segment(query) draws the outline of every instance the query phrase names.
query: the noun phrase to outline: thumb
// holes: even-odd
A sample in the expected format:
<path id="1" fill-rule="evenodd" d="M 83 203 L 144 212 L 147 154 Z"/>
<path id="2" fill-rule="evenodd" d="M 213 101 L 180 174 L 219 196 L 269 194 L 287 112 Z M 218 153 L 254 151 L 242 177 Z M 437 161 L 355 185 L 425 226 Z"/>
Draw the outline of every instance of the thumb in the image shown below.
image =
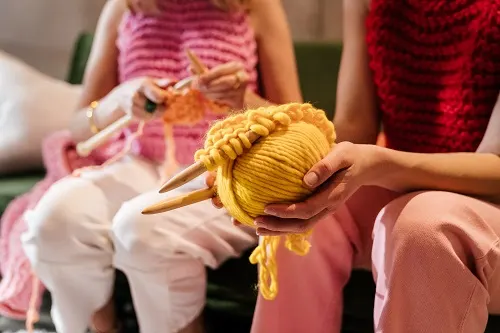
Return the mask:
<path id="1" fill-rule="evenodd" d="M 313 166 L 305 175 L 303 180 L 305 185 L 310 188 L 313 189 L 319 186 L 329 179 L 333 175 L 337 172 L 349 166 L 347 159 L 345 158 L 345 154 L 340 151 L 341 149 L 334 148 L 327 156 Z"/>

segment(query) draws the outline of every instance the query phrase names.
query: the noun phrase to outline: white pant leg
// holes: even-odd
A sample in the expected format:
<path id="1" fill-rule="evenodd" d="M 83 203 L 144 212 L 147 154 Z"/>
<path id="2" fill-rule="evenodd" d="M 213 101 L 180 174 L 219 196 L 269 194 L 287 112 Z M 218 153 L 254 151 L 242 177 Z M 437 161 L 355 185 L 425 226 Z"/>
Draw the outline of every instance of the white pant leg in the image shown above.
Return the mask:
<path id="1" fill-rule="evenodd" d="M 123 202 L 157 186 L 158 177 L 154 168 L 142 161 L 128 158 L 122 162 L 118 162 L 103 169 L 86 172 L 79 178 L 67 177 L 54 184 L 44 196 L 34 210 L 26 214 L 28 229 L 22 236 L 24 250 L 36 273 L 51 293 L 53 303 L 52 316 L 58 333 L 82 333 L 86 331 L 92 314 L 104 305 L 111 298 L 114 282 L 113 253 L 114 249 L 110 235 L 110 231 L 112 218 Z"/>
<path id="2" fill-rule="evenodd" d="M 205 305 L 206 285 L 205 266 L 215 268 L 228 258 L 240 255 L 243 251 L 256 243 L 255 233 L 246 231 L 232 225 L 230 218 L 224 210 L 216 210 L 209 201 L 203 202 L 158 215 L 141 215 L 142 209 L 166 197 L 155 190 L 140 196 L 125 203 L 114 218 L 113 225 L 113 234 L 115 246 L 115 265 L 127 275 L 130 285 L 141 332 L 146 333 L 169 333 L 178 332 L 199 315 Z M 194 189 L 192 185 L 170 192 L 168 196 L 175 196 Z M 195 182 L 197 188 L 202 187 L 203 177 Z"/>

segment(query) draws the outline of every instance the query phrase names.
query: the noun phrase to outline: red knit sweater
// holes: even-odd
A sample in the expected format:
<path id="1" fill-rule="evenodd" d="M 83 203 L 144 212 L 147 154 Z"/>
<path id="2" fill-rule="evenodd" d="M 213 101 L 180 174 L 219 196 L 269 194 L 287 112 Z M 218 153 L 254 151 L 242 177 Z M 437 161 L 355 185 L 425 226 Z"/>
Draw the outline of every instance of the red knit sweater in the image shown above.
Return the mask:
<path id="1" fill-rule="evenodd" d="M 483 136 L 500 90 L 500 0 L 372 0 L 367 22 L 367 41 L 371 67 L 388 147 L 405 151 L 432 153 L 443 152 L 475 151 Z"/>

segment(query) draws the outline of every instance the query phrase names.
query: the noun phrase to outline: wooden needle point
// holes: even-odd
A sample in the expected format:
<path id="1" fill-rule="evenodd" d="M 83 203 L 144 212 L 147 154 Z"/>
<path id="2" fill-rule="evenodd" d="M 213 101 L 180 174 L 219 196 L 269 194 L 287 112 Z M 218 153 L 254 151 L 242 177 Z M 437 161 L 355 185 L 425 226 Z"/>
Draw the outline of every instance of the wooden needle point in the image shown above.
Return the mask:
<path id="1" fill-rule="evenodd" d="M 173 177 L 163 185 L 159 191 L 160 193 L 164 193 L 170 191 L 183 185 L 201 175 L 208 170 L 207 169 L 202 162 L 198 161 L 179 173 Z M 246 135 L 250 142 L 253 143 L 261 137 L 261 136 L 251 131 L 247 131 Z"/>
<path id="2" fill-rule="evenodd" d="M 186 53 L 188 58 L 190 62 L 194 72 L 199 75 L 207 71 L 207 68 L 196 55 L 196 54 L 189 49 L 186 49 Z"/>
<path id="3" fill-rule="evenodd" d="M 207 170 L 205 166 L 202 162 L 196 162 L 178 174 L 173 177 L 166 183 L 162 186 L 159 192 L 164 193 L 170 191 L 183 185 L 206 172 Z"/>
<path id="4" fill-rule="evenodd" d="M 159 202 L 146 208 L 142 212 L 142 214 L 147 215 L 158 214 L 203 201 L 213 198 L 216 194 L 216 188 L 212 187 L 191 192 L 171 199 L 167 199 Z"/>

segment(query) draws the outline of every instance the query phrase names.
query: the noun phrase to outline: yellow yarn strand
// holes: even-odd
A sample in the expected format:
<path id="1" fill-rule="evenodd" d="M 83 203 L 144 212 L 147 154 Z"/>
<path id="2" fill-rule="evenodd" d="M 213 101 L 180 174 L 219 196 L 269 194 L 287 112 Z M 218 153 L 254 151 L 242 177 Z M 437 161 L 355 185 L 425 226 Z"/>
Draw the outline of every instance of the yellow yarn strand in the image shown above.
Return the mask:
<path id="1" fill-rule="evenodd" d="M 195 159 L 204 163 L 208 170 L 217 170 L 217 178 L 218 194 L 225 207 L 234 218 L 246 225 L 253 227 L 256 216 L 265 215 L 264 208 L 270 203 L 290 203 L 300 201 L 312 193 L 304 187 L 302 180 L 306 172 L 329 152 L 335 142 L 335 133 L 333 125 L 322 110 L 316 109 L 310 104 L 291 103 L 284 105 L 261 108 L 234 115 L 214 124 L 207 135 L 204 148 L 196 152 Z M 259 283 L 260 291 L 264 298 L 270 300 L 275 298 L 278 292 L 278 284 L 276 255 L 280 240 L 279 236 L 265 236 L 249 258 L 253 264 L 259 264 Z M 303 234 L 286 235 L 285 248 L 299 255 L 307 255 L 311 245 L 308 240 L 311 230 Z M 254 143 L 250 143 L 246 135 L 249 129 L 262 137 Z"/>

